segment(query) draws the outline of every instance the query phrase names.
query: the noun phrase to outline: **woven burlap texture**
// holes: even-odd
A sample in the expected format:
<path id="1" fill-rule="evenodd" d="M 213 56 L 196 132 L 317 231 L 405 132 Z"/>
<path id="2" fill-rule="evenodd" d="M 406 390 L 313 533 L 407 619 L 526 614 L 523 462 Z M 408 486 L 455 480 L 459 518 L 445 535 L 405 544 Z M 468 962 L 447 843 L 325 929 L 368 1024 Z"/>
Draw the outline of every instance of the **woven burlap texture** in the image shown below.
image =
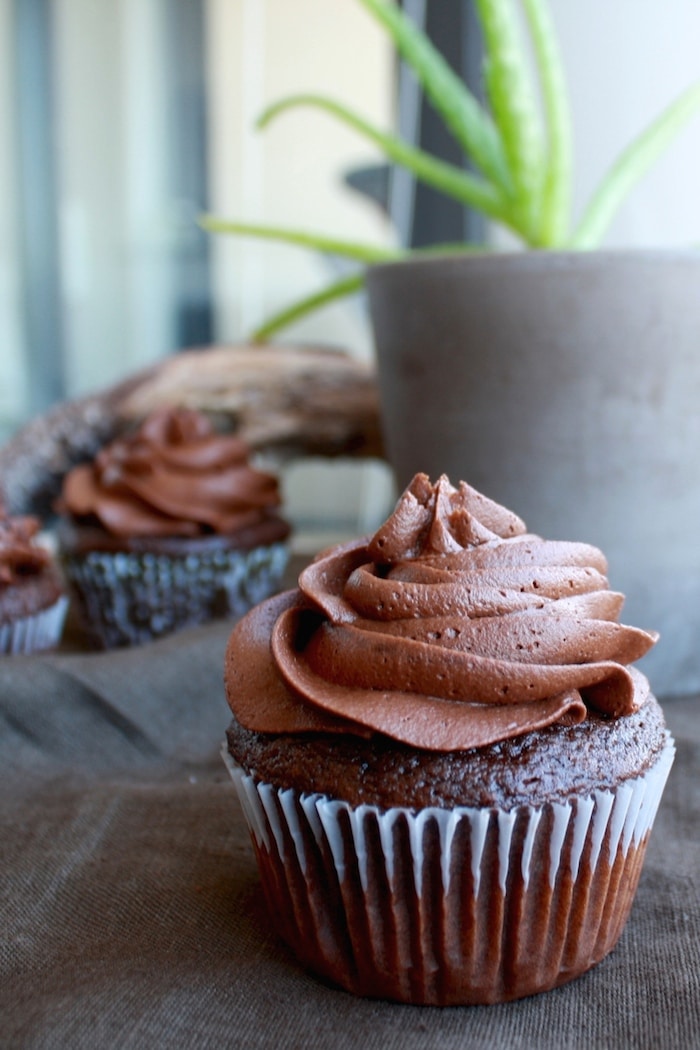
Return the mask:
<path id="1" fill-rule="evenodd" d="M 233 788 L 218 753 L 227 721 L 222 679 L 223 656 L 230 625 L 222 623 L 181 633 L 143 648 L 104 654 L 62 653 L 0 660 L 0 806 L 3 850 L 0 1005 L 3 1048 L 113 1048 L 357 1048 L 389 1050 L 485 1048 L 576 1050 L 677 1050 L 700 1046 L 700 699 L 669 700 L 664 707 L 679 750 L 653 833 L 632 917 L 615 952 L 586 977 L 545 995 L 498 1007 L 422 1008 L 358 999 L 319 982 L 298 967 L 267 923 L 253 856 Z"/>

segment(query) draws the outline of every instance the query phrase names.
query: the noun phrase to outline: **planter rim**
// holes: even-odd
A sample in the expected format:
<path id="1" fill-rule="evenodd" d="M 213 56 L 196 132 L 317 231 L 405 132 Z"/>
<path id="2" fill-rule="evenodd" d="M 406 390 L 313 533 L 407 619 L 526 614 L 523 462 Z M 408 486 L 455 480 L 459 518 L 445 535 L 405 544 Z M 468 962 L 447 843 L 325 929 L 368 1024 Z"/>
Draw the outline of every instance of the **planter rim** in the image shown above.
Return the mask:
<path id="1" fill-rule="evenodd" d="M 367 278 L 370 284 L 375 276 L 380 280 L 383 274 L 391 274 L 401 269 L 417 273 L 423 270 L 431 270 L 437 267 L 481 271 L 497 270 L 563 272 L 573 269 L 590 269 L 595 267 L 622 268 L 629 266 L 645 266 L 686 263 L 700 267 L 700 250 L 693 248 L 619 248 L 621 249 L 564 250 L 480 251 L 468 254 L 456 252 L 395 260 L 368 265 Z"/>

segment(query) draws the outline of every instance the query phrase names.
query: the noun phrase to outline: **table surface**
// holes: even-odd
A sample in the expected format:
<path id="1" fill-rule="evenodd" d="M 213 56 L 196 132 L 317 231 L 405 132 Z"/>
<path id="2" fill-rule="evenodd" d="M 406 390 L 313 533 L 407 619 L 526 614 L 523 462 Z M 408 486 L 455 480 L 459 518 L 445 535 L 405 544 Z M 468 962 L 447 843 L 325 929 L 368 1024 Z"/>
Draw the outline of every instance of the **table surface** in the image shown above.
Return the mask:
<path id="1" fill-rule="evenodd" d="M 689 1050 L 700 1043 L 700 697 L 673 698 L 664 704 L 678 754 L 655 825 L 631 918 L 615 951 L 589 974 L 553 992 L 502 1006 L 451 1008 L 411 1007 L 356 998 L 316 980 L 299 968 L 267 923 L 250 843 L 219 750 L 228 718 L 222 682 L 223 653 L 231 625 L 220 623 L 182 633 L 143 648 L 103 654 L 69 652 L 0 659 L 0 806 L 3 852 L 0 1006 L 3 1048 L 245 1048 L 460 1048 L 471 1047 Z"/>

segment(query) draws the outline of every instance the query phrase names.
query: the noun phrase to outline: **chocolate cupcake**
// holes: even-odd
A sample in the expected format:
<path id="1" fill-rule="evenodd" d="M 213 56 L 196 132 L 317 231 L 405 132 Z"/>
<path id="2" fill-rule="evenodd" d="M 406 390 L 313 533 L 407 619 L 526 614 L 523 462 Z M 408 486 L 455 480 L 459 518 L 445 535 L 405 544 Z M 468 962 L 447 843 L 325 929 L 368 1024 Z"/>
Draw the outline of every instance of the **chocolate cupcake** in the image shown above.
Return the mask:
<path id="1" fill-rule="evenodd" d="M 231 633 L 224 676 L 233 717 L 223 752 L 247 817 L 272 923 L 307 968 L 356 994 L 422 1004 L 494 1003 L 545 991 L 580 975 L 612 951 L 629 916 L 650 831 L 675 751 L 660 708 L 641 672 L 629 666 L 653 645 L 657 635 L 618 623 L 623 598 L 608 588 L 604 555 L 589 544 L 547 541 L 527 533 L 522 520 L 468 487 L 416 476 L 388 521 L 373 537 L 326 551 L 301 574 L 298 590 L 277 596 L 251 611 Z"/>
<path id="2" fill-rule="evenodd" d="M 82 614 L 83 627 L 96 645 L 106 648 L 139 644 L 180 629 L 220 617 L 238 615 L 278 589 L 288 558 L 289 525 L 277 514 L 281 499 L 276 476 L 251 467 L 248 448 L 237 436 L 216 433 L 205 415 L 185 409 L 161 409 L 151 415 L 135 430 L 103 448 L 93 463 L 76 466 L 65 478 L 59 507 L 63 517 L 58 529 L 61 558 Z"/>
<path id="3" fill-rule="evenodd" d="M 29 653 L 54 647 L 60 640 L 68 602 L 60 576 L 48 550 L 35 541 L 40 526 L 38 519 L 31 517 L 8 516 L 0 506 L 0 654 Z"/>

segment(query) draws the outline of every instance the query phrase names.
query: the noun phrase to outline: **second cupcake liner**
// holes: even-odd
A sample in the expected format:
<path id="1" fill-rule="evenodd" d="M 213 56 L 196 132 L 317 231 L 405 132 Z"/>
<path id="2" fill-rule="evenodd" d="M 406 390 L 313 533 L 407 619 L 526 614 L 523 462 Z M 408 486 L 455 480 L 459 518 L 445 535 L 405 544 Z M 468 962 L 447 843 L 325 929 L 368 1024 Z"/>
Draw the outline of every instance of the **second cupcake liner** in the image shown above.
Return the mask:
<path id="1" fill-rule="evenodd" d="M 76 597 L 83 628 L 95 643 L 104 648 L 142 644 L 183 628 L 206 622 L 214 618 L 238 616 L 279 588 L 289 556 L 288 546 L 283 542 L 247 550 L 235 550 L 177 556 L 142 552 L 110 552 L 94 551 L 81 555 L 66 555 L 63 560 L 64 570 Z"/>

